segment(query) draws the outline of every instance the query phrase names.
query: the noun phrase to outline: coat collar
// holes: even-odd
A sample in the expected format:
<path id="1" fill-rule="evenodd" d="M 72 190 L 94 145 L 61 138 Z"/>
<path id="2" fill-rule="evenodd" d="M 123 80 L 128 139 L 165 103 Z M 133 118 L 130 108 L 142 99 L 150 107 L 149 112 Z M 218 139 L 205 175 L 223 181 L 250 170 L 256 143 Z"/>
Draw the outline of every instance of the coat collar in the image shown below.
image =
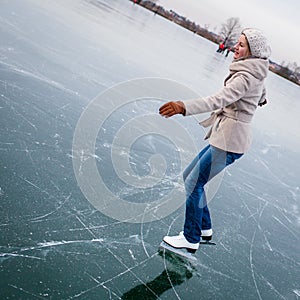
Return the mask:
<path id="1" fill-rule="evenodd" d="M 233 60 L 229 68 L 230 69 L 230 73 L 231 77 L 234 73 L 241 72 L 246 72 L 250 74 L 256 78 L 260 80 L 262 80 L 267 77 L 269 66 L 269 61 L 266 59 L 257 58 L 253 57 L 250 57 L 245 59 L 241 58 L 242 59 Z"/>

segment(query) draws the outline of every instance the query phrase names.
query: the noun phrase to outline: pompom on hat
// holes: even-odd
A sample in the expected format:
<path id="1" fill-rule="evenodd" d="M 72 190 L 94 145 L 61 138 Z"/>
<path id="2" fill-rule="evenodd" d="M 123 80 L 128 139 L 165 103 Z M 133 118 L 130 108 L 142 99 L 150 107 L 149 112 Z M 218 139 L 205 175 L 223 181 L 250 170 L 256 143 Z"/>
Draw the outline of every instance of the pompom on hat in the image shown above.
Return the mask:
<path id="1" fill-rule="evenodd" d="M 251 53 L 252 56 L 265 59 L 269 58 L 271 54 L 271 49 L 269 45 L 266 37 L 263 32 L 258 29 L 252 28 L 247 28 L 242 31 L 242 32 L 246 37 L 247 38 Z"/>

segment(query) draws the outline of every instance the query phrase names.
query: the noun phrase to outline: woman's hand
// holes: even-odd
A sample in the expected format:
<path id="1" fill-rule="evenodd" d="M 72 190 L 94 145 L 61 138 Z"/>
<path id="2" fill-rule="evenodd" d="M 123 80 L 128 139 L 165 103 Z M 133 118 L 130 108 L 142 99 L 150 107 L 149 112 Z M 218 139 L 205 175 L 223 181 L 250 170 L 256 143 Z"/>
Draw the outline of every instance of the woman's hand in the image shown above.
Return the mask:
<path id="1" fill-rule="evenodd" d="M 177 114 L 180 114 L 185 115 L 185 111 L 186 112 L 184 103 L 182 101 L 178 101 L 176 102 L 169 102 L 161 106 L 159 110 L 160 115 L 167 118 Z"/>

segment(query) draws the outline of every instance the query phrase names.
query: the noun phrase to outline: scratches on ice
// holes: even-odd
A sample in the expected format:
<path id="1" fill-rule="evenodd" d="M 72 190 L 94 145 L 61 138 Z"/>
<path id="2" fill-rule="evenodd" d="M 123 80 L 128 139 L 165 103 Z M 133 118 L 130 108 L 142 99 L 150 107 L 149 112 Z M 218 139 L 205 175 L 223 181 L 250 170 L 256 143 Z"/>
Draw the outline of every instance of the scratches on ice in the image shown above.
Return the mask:
<path id="1" fill-rule="evenodd" d="M 6 63 L 2 61 L 0 63 L 15 72 L 34 79 L 40 81 L 41 81 L 56 88 L 64 91 L 77 96 L 78 94 L 78 92 L 71 90 L 65 87 L 61 84 L 41 74 L 33 73 L 29 71 L 22 69 L 22 68 L 15 65 Z"/>
<path id="2" fill-rule="evenodd" d="M 273 215 L 272 218 L 275 220 L 281 225 L 289 232 L 291 233 L 296 240 L 299 240 L 299 236 L 291 230 L 288 226 L 283 223 L 280 219 Z"/>
<path id="3" fill-rule="evenodd" d="M 9 286 L 10 286 L 15 289 L 22 292 L 23 293 L 28 295 L 32 297 L 32 296 L 38 299 L 45 299 L 45 297 L 38 295 L 34 293 L 28 291 L 23 288 L 19 287 L 15 285 L 10 284 Z"/>
<path id="4" fill-rule="evenodd" d="M 71 196 L 71 192 L 68 196 L 64 196 L 64 201 L 61 202 L 54 210 L 47 213 L 43 215 L 35 217 L 30 220 L 32 222 L 38 222 L 52 215 L 63 207 L 68 200 L 69 202 L 69 200 Z M 19 178 L 20 178 L 31 186 L 32 186 L 37 189 L 41 192 L 46 194 L 49 198 L 50 199 L 56 200 L 56 197 L 50 194 L 49 192 L 42 188 L 37 185 L 26 178 L 22 177 L 24 176 L 19 176 Z"/>

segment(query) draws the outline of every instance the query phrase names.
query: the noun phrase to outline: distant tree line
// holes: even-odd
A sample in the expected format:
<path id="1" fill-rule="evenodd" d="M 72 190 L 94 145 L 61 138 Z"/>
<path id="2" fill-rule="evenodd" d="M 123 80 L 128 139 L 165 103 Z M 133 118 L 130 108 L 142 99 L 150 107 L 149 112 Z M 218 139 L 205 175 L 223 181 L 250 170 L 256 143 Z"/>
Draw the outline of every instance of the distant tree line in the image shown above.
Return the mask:
<path id="1" fill-rule="evenodd" d="M 216 43 L 219 43 L 220 39 L 219 35 L 216 34 L 210 31 L 206 28 L 204 28 L 200 26 L 194 22 L 178 14 L 174 11 L 170 10 L 166 10 L 161 6 L 156 4 L 155 1 L 145 0 L 128 0 L 130 1 L 140 5 L 152 11 L 156 14 L 160 15 L 173 22 L 193 32 L 194 33 L 206 38 Z"/>
<path id="2" fill-rule="evenodd" d="M 241 31 L 241 26 L 240 22 L 238 18 L 229 18 L 226 22 L 221 25 L 221 31 L 217 34 L 209 30 L 207 26 L 204 28 L 192 21 L 178 14 L 174 11 L 170 10 L 166 10 L 161 6 L 156 4 L 154 0 L 153 1 L 147 0 L 128 0 L 134 3 L 139 4 L 144 7 L 154 12 L 154 14 L 158 14 L 179 25 L 213 42 L 218 44 L 223 43 L 226 49 L 232 49 L 232 48 L 239 36 Z M 270 60 L 270 70 L 275 73 L 299 85 L 300 85 L 300 66 L 298 66 L 296 62 L 290 63 L 282 62 L 280 65 Z"/>
<path id="3" fill-rule="evenodd" d="M 292 63 L 287 63 L 283 61 L 280 65 L 275 63 L 275 62 L 270 61 L 271 67 L 270 67 L 273 72 L 299 85 L 300 85 L 300 66 L 298 66 L 296 62 Z"/>

